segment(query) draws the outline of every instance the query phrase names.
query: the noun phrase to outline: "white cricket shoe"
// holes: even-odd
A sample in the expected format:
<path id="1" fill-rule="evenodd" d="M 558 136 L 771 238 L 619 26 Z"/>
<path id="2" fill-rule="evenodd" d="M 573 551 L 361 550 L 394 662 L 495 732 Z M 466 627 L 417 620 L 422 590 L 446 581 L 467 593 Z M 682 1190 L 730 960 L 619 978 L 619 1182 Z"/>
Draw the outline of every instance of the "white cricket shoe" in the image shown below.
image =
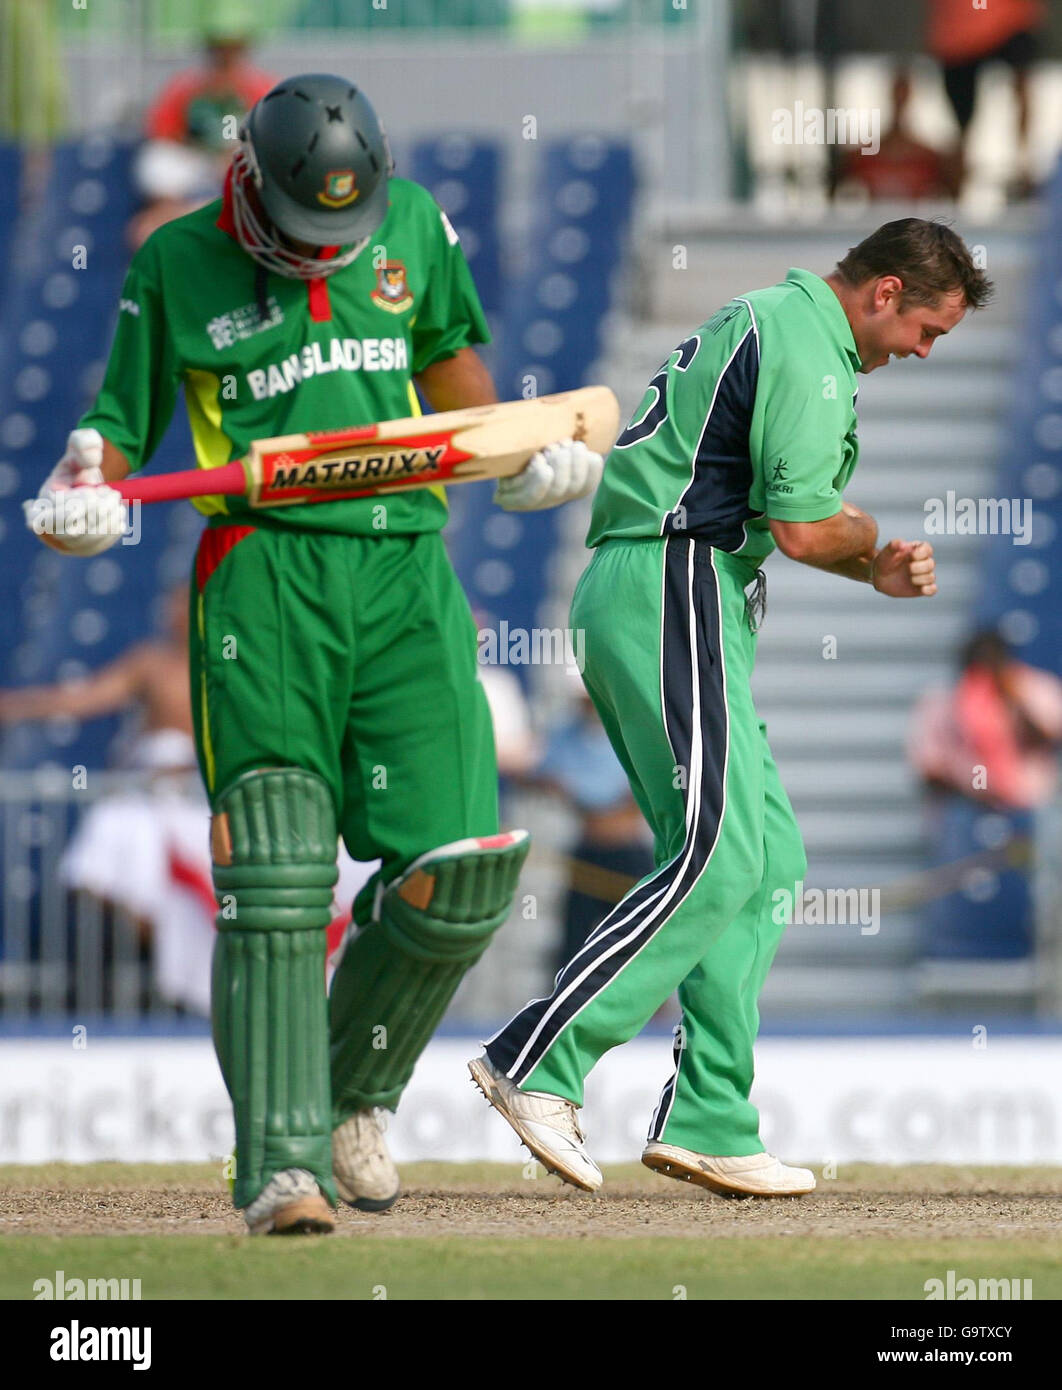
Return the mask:
<path id="1" fill-rule="evenodd" d="M 469 1063 L 468 1067 L 474 1081 L 490 1103 L 510 1125 L 530 1151 L 548 1170 L 570 1184 L 587 1191 L 596 1191 L 603 1183 L 603 1175 L 587 1151 L 574 1104 L 557 1096 L 540 1092 L 522 1091 L 484 1056 Z"/>
<path id="2" fill-rule="evenodd" d="M 335 1219 L 333 1211 L 315 1179 L 309 1172 L 299 1169 L 286 1169 L 274 1175 L 256 1199 L 242 1210 L 251 1235 L 328 1234 L 334 1229 Z"/>
<path id="3" fill-rule="evenodd" d="M 372 1109 L 365 1109 L 355 1113 L 334 1129 L 332 1138 L 333 1168 L 339 1196 L 357 1210 L 369 1212 L 385 1211 L 394 1203 L 400 1192 L 399 1176 L 384 1141 L 384 1121 L 380 1113 Z"/>
<path id="4" fill-rule="evenodd" d="M 717 1194 L 729 1197 L 758 1196 L 803 1196 L 816 1188 L 816 1180 L 811 1170 L 787 1166 L 772 1154 L 764 1153 L 738 1157 L 702 1155 L 676 1146 L 653 1141 L 647 1144 L 642 1156 L 642 1164 L 663 1175 L 705 1186 Z"/>

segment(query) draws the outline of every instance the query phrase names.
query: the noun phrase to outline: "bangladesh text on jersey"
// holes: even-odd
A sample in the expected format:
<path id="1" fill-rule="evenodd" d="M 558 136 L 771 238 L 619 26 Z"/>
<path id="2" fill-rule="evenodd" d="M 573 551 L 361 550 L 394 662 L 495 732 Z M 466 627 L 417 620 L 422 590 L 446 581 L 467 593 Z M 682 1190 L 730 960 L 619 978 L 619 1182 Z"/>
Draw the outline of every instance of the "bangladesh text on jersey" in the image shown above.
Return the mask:
<path id="1" fill-rule="evenodd" d="M 79 424 L 94 427 L 126 456 L 134 473 L 145 465 L 158 446 L 183 389 L 199 468 L 217 467 L 245 455 L 252 441 L 287 434 L 347 428 L 421 414 L 413 379 L 427 367 L 469 346 L 489 341 L 488 329 L 459 241 L 431 193 L 406 179 L 390 179 L 388 214 L 361 256 L 328 278 L 307 282 L 270 273 L 263 288 L 258 266 L 236 241 L 227 197 L 160 227 L 135 254 L 126 278 L 103 388 Z M 443 488 L 389 495 L 382 503 L 372 497 L 251 511 L 243 498 L 206 497 L 194 503 L 214 520 L 369 535 L 440 530 L 448 516 Z M 381 270 L 389 291 L 381 296 Z"/>

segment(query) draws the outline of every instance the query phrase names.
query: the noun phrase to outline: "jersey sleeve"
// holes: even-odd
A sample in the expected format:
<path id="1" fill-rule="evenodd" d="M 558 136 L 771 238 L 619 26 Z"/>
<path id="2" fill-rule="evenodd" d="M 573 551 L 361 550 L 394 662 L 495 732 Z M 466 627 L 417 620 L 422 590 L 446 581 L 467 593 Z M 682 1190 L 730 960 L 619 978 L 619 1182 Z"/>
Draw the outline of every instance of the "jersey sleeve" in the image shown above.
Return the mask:
<path id="1" fill-rule="evenodd" d="M 412 371 L 416 375 L 436 361 L 452 356 L 465 347 L 490 341 L 490 334 L 474 283 L 457 236 L 444 212 L 432 201 L 430 237 L 435 244 L 435 254 L 430 258 L 431 270 L 430 280 L 412 326 Z"/>
<path id="2" fill-rule="evenodd" d="M 154 248 L 149 240 L 135 256 L 123 284 L 116 329 L 102 386 L 93 405 L 78 423 L 82 427 L 94 427 L 127 457 L 131 472 L 139 471 L 155 451 L 170 422 L 175 407 L 180 378 L 167 325 Z"/>
<path id="3" fill-rule="evenodd" d="M 760 326 L 760 365 L 755 412 L 761 426 L 751 437 L 753 470 L 762 481 L 763 509 L 769 519 L 809 522 L 826 519 L 841 511 L 842 497 L 836 485 L 844 468 L 846 428 L 852 409 L 833 356 L 818 342 L 768 321 Z"/>

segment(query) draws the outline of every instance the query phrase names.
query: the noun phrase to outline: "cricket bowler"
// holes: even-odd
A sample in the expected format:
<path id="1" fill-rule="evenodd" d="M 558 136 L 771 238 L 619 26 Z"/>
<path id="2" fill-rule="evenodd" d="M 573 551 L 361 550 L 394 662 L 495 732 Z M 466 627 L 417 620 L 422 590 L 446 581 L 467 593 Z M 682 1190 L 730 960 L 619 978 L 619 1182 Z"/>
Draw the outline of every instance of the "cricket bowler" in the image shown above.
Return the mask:
<path id="1" fill-rule="evenodd" d="M 853 248 L 827 277 L 792 268 L 782 283 L 732 299 L 671 352 L 609 456 L 586 540 L 595 552 L 574 593 L 570 624 L 585 633 L 585 683 L 655 838 L 655 866 L 602 921 L 559 974 L 549 996 L 532 1001 L 490 1040 L 470 1069 L 481 1090 L 545 1166 L 575 1186 L 592 1191 L 603 1182 L 578 1122 L 585 1078 L 606 1051 L 635 1036 L 677 988 L 681 1008 L 673 1068 L 652 1119 L 642 1160 L 650 1168 L 727 1195 L 792 1196 L 813 1190 L 814 1176 L 765 1152 L 750 1095 L 760 992 L 784 929 L 772 911 L 780 889 L 794 897 L 807 869 L 802 840 L 749 691 L 759 626 L 766 605 L 761 566 L 776 545 L 790 559 L 866 584 L 892 599 L 935 595 L 934 551 L 926 541 L 879 541 L 875 520 L 842 498 L 857 463 L 856 378 L 906 355 L 928 358 L 935 340 L 988 300 L 992 288 L 958 236 L 945 225 L 909 217 L 886 224 Z"/>
<path id="2" fill-rule="evenodd" d="M 211 841 L 218 914 L 212 985 L 213 1040 L 235 1113 L 235 1201 L 252 1233 L 323 1233 L 332 1229 L 337 1195 L 362 1211 L 388 1208 L 400 1189 L 376 1111 L 393 1109 L 458 984 L 508 913 L 529 841 L 525 831 L 498 834 L 497 778 L 491 720 L 477 672 L 475 624 L 442 543 L 446 495 L 437 488 L 252 511 L 242 498 L 204 498 L 206 521 L 191 580 L 190 676 L 198 760 L 213 812 Z M 107 485 L 143 468 L 161 439 L 183 386 L 199 468 L 210 469 L 242 457 L 256 438 L 363 425 L 420 414 L 414 382 L 437 411 L 494 403 L 494 385 L 473 347 L 490 336 L 457 235 L 428 191 L 394 175 L 386 135 L 365 95 L 341 75 L 305 75 L 282 81 L 252 107 L 221 199 L 159 228 L 135 255 L 123 288 L 117 329 L 102 389 L 32 507 L 49 512 L 46 542 L 75 554 L 94 555 L 119 538 L 124 501 Z M 521 473 L 498 482 L 494 500 L 511 511 L 558 505 L 595 487 L 604 461 L 583 443 L 564 440 L 536 453 Z M 356 926 L 326 997 L 325 950 L 339 834 L 354 859 L 383 863 L 353 904 Z"/>

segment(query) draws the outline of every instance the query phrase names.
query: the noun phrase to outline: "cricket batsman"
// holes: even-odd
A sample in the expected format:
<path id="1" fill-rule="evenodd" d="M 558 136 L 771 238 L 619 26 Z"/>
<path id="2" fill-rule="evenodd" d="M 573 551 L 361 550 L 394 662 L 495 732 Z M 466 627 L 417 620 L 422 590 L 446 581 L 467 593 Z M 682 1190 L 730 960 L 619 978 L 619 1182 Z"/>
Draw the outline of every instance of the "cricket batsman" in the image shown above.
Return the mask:
<path id="1" fill-rule="evenodd" d="M 652 1119 L 642 1160 L 650 1168 L 726 1195 L 797 1196 L 815 1188 L 814 1175 L 765 1153 L 751 1091 L 759 995 L 785 926 L 778 893 L 793 901 L 807 869 L 802 840 L 749 691 L 758 628 L 766 604 L 762 564 L 776 545 L 788 558 L 869 585 L 891 599 L 935 595 L 934 553 L 926 541 L 879 540 L 875 520 L 842 498 L 857 462 L 856 377 L 910 354 L 927 359 L 935 341 L 988 299 L 992 288 L 954 231 L 912 217 L 885 224 L 852 250 L 826 278 L 793 268 L 782 283 L 732 299 L 672 351 L 610 454 L 594 503 L 587 543 L 595 552 L 573 595 L 571 624 L 585 633 L 585 682 L 655 838 L 655 866 L 603 920 L 559 974 L 549 997 L 533 1000 L 490 1040 L 470 1069 L 483 1093 L 546 1167 L 577 1187 L 593 1191 L 603 1182 L 578 1122 L 585 1078 L 606 1051 L 635 1036 L 677 988 L 682 1011 L 671 1075 Z"/>
<path id="2" fill-rule="evenodd" d="M 492 719 L 477 674 L 475 625 L 440 536 L 448 511 L 441 488 L 251 511 L 241 499 L 210 498 L 191 583 L 190 673 L 198 758 L 213 813 L 211 840 L 218 913 L 212 988 L 213 1039 L 235 1113 L 235 1201 L 252 1233 L 324 1233 L 333 1228 L 336 1196 L 365 1211 L 388 1208 L 400 1187 L 375 1112 L 394 1107 L 458 984 L 507 915 L 529 842 L 524 830 L 499 835 Z M 238 459 L 257 438 L 374 423 L 419 413 L 414 382 L 438 411 L 490 404 L 497 395 L 473 344 L 488 342 L 488 330 L 456 233 L 428 191 L 393 174 L 387 138 L 367 98 L 343 76 L 305 75 L 281 82 L 252 107 L 221 199 L 158 229 L 135 255 L 122 292 L 117 331 L 102 389 L 31 508 L 48 543 L 75 554 L 94 555 L 118 539 L 125 503 L 106 484 L 141 469 L 157 448 L 183 386 L 199 467 L 209 469 Z M 603 461 L 582 443 L 558 440 L 497 486 L 496 501 L 512 511 L 557 505 L 596 487 Z M 339 834 L 355 859 L 383 863 L 353 904 L 356 927 L 326 997 L 324 952 Z"/>

